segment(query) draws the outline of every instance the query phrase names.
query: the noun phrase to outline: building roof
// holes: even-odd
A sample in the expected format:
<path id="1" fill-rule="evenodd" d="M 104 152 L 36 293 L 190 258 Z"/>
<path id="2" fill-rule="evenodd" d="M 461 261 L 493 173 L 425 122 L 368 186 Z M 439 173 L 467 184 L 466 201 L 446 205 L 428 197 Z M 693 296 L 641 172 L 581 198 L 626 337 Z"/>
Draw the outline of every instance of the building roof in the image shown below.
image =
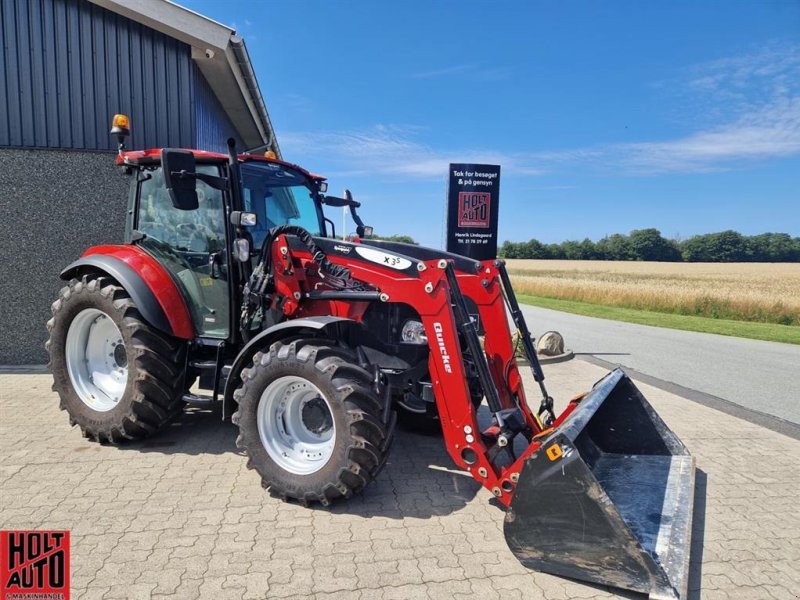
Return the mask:
<path id="1" fill-rule="evenodd" d="M 271 121 L 252 66 L 243 38 L 237 35 L 234 29 L 167 0 L 88 0 L 94 4 L 132 20 L 189 45 L 192 50 L 192 57 L 247 147 L 260 147 L 273 150 L 280 157 L 280 151 Z"/>

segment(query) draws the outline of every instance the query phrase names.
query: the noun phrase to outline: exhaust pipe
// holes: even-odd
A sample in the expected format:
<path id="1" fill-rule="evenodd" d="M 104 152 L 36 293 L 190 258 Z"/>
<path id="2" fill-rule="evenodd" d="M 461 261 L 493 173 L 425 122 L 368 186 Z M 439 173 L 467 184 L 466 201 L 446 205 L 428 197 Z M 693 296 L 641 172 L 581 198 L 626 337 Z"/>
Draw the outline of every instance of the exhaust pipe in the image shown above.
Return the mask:
<path id="1" fill-rule="evenodd" d="M 525 462 L 503 528 L 510 549 L 524 565 L 535 570 L 649 594 L 654 599 L 685 599 L 687 587 L 694 491 L 695 460 L 674 433 L 664 423 L 630 379 L 619 368 L 600 380 L 569 416 Z"/>

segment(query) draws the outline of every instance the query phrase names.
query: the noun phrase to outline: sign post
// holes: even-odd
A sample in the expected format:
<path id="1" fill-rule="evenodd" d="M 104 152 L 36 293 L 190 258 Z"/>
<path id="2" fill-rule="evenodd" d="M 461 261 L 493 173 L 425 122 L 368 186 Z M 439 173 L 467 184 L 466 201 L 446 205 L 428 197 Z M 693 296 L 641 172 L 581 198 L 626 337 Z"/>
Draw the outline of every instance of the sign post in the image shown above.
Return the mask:
<path id="1" fill-rule="evenodd" d="M 497 243 L 500 171 L 500 165 L 450 164 L 447 213 L 447 251 L 481 261 L 494 259 L 497 255 Z"/>

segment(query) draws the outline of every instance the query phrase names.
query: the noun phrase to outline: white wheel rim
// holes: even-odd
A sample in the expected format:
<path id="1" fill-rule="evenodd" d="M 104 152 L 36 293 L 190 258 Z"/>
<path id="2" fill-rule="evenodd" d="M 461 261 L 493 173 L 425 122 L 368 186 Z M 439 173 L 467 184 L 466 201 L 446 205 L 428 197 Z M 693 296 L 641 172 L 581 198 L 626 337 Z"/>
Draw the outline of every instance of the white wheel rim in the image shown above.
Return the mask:
<path id="1" fill-rule="evenodd" d="M 127 354 L 120 330 L 109 316 L 101 310 L 90 308 L 79 312 L 71 323 L 67 333 L 65 349 L 67 370 L 75 392 L 88 407 L 96 411 L 105 412 L 114 408 L 121 399 L 127 386 L 128 370 Z"/>
<path id="2" fill-rule="evenodd" d="M 333 452 L 336 436 L 336 430 L 330 405 L 325 397 L 315 385 L 306 379 L 298 376 L 284 376 L 276 379 L 269 384 L 260 397 L 257 412 L 257 424 L 261 442 L 272 460 L 283 469 L 293 474 L 304 475 L 315 473 L 327 464 Z"/>

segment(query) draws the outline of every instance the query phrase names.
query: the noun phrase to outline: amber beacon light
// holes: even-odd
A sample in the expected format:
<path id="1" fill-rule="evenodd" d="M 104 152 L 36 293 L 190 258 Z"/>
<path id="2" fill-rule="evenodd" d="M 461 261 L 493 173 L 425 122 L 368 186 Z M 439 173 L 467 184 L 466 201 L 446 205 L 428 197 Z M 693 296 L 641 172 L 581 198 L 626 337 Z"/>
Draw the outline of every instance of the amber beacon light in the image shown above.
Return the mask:
<path id="1" fill-rule="evenodd" d="M 112 128 L 110 133 L 117 136 L 118 146 L 120 154 L 124 149 L 125 138 L 130 135 L 130 122 L 128 116 L 123 114 L 115 114 L 112 120 Z"/>

